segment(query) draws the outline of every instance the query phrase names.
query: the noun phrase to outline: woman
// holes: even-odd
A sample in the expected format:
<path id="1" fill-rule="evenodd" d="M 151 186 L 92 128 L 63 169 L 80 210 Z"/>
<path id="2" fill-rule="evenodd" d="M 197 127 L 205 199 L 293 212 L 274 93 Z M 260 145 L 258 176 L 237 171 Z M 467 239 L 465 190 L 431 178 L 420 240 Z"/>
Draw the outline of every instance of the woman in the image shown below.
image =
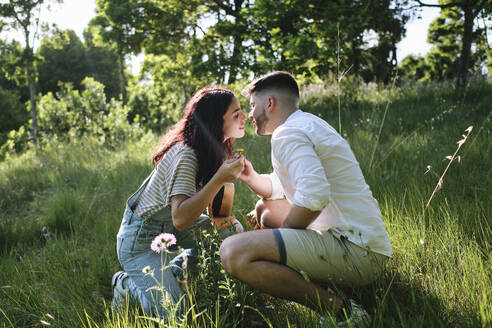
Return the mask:
<path id="1" fill-rule="evenodd" d="M 155 168 L 137 191 L 128 199 L 125 212 L 117 238 L 117 252 L 118 258 L 125 271 L 116 272 L 112 280 L 114 294 L 113 307 L 118 307 L 123 302 L 125 294 L 138 301 L 147 314 L 166 318 L 166 311 L 161 304 L 163 293 L 154 287 L 159 283 L 164 287 L 166 293 L 175 305 L 179 302 L 183 293 L 176 278 L 179 272 L 173 274 L 169 253 L 159 254 L 151 250 L 151 241 L 162 232 L 171 233 L 178 239 L 171 250 L 177 250 L 179 245 L 189 255 L 194 248 L 193 230 L 205 226 L 210 227 L 210 219 L 202 214 L 224 183 L 233 181 L 239 176 L 244 167 L 244 156 L 231 157 L 234 139 L 244 137 L 246 117 L 232 91 L 224 88 L 210 87 L 200 90 L 190 99 L 186 106 L 184 116 L 161 140 L 152 157 Z M 236 230 L 243 230 L 237 219 L 235 223 Z M 178 255 L 174 261 L 183 257 Z M 164 271 L 160 270 L 163 266 L 167 267 Z"/>

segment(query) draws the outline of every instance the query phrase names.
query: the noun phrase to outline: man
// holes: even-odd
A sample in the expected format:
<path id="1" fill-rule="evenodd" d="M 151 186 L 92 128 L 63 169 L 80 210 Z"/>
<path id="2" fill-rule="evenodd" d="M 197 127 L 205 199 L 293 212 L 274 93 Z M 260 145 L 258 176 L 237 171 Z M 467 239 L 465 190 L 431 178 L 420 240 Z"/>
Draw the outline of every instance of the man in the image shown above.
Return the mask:
<path id="1" fill-rule="evenodd" d="M 251 111 L 249 116 L 255 126 L 257 135 L 271 135 L 271 150 L 273 173 L 266 175 L 259 175 L 248 160 L 239 179 L 246 183 L 261 199 L 256 206 L 256 217 L 262 229 L 241 233 L 227 238 L 221 245 L 220 252 L 222 263 L 228 273 L 251 286 L 271 295 L 298 302 L 318 311 L 329 314 L 321 317 L 321 321 L 340 326 L 367 326 L 370 320 L 369 314 L 352 300 L 344 300 L 325 286 L 358 286 L 370 283 L 381 274 L 392 250 L 377 204 L 365 180 L 358 164 L 347 142 L 324 120 L 299 110 L 299 88 L 293 76 L 285 72 L 273 72 L 256 80 L 247 87 L 243 94 L 250 99 Z"/>

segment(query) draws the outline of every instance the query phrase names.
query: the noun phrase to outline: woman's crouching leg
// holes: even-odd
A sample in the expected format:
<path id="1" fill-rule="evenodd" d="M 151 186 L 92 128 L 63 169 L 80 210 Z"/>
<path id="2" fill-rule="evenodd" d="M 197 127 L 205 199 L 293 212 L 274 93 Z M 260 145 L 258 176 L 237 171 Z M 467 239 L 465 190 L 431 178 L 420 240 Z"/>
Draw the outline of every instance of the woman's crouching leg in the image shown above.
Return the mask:
<path id="1" fill-rule="evenodd" d="M 161 255 L 149 252 L 133 258 L 125 263 L 122 263 L 124 268 L 128 275 L 128 277 L 125 282 L 130 299 L 140 305 L 143 310 L 147 315 L 156 316 L 166 321 L 170 313 L 178 313 L 182 305 L 184 293 L 179 284 L 171 269 L 167 263 L 166 255 L 165 253 L 161 259 Z"/>

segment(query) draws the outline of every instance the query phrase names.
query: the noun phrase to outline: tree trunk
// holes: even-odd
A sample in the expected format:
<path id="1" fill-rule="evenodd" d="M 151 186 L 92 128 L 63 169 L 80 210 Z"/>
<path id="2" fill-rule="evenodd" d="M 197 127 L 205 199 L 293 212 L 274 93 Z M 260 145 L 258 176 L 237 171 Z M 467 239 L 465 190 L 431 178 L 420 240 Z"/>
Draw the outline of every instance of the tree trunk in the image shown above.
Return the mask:
<path id="1" fill-rule="evenodd" d="M 120 91 L 122 98 L 123 104 L 126 104 L 127 102 L 126 83 L 126 79 L 124 73 L 124 56 L 121 54 L 118 55 L 119 65 L 119 73 Z"/>
<path id="2" fill-rule="evenodd" d="M 391 37 L 391 51 L 392 55 L 391 62 L 391 66 L 392 70 L 398 66 L 397 49 L 397 43 L 394 37 Z"/>
<path id="3" fill-rule="evenodd" d="M 241 36 L 237 33 L 234 37 L 233 53 L 232 54 L 231 63 L 228 80 L 227 83 L 228 84 L 234 83 L 236 81 L 238 69 L 238 65 L 241 61 L 242 40 L 243 40 Z"/>
<path id="4" fill-rule="evenodd" d="M 29 91 L 30 99 L 30 103 L 31 125 L 31 140 L 35 145 L 37 142 L 37 109 L 35 97 L 35 89 L 33 73 L 33 64 L 31 60 L 27 64 L 27 75 Z"/>
<path id="5" fill-rule="evenodd" d="M 391 59 L 389 65 L 389 69 L 386 74 L 385 83 L 385 84 L 389 84 L 392 80 L 393 74 L 396 70 L 397 64 L 398 66 L 397 54 L 397 50 L 395 38 L 391 37 L 391 45 L 390 49 L 391 55 Z"/>
<path id="6" fill-rule="evenodd" d="M 362 43 L 359 38 L 356 38 L 352 41 L 351 46 L 351 55 L 349 59 L 349 62 L 352 66 L 352 73 L 357 76 L 359 75 L 360 69 L 361 61 L 360 61 L 362 53 L 361 48 Z"/>
<path id="7" fill-rule="evenodd" d="M 456 84 L 456 89 L 459 90 L 463 89 L 466 85 L 470 59 L 471 46 L 472 42 L 473 22 L 473 8 L 470 6 L 465 6 L 461 8 L 464 12 L 464 28 L 459 69 Z"/>
<path id="8" fill-rule="evenodd" d="M 231 63 L 229 73 L 227 84 L 234 83 L 236 81 L 238 69 L 238 65 L 241 61 L 242 45 L 243 37 L 242 35 L 244 31 L 242 30 L 236 30 L 234 37 L 233 51 L 231 59 Z M 234 0 L 234 9 L 233 16 L 237 25 L 242 18 L 240 13 L 244 0 Z"/>
<path id="9" fill-rule="evenodd" d="M 37 123 L 37 109 L 35 97 L 35 81 L 34 74 L 33 55 L 33 51 L 28 42 L 29 42 L 28 32 L 25 28 L 25 33 L 26 45 L 25 54 L 27 54 L 26 69 L 28 85 L 30 100 L 31 127 L 31 141 L 33 144 L 37 144 L 37 134 L 38 130 Z"/>

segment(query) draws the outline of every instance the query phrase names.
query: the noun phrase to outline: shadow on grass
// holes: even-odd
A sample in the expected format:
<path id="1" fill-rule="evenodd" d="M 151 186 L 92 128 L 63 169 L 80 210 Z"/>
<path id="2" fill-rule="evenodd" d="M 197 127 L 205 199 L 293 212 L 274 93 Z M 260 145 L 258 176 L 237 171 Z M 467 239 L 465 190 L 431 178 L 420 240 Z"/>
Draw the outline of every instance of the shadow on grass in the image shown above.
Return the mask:
<path id="1" fill-rule="evenodd" d="M 343 290 L 346 295 L 360 301 L 364 308 L 370 311 L 373 318 L 371 327 L 477 327 L 481 325 L 479 319 L 469 311 L 462 309 L 458 312 L 447 307 L 441 299 L 425 290 L 415 281 L 410 281 L 406 279 L 400 274 L 387 272 L 384 278 L 378 280 L 369 286 L 353 289 L 345 289 Z"/>

